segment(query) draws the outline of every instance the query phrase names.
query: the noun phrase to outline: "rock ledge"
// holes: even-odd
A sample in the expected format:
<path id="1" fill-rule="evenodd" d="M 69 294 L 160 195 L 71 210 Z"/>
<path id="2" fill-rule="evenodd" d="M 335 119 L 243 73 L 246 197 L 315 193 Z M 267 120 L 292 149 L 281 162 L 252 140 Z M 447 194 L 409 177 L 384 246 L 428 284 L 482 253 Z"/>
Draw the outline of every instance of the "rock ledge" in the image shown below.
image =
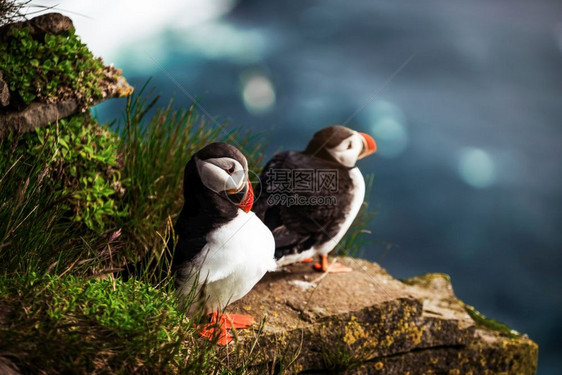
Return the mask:
<path id="1" fill-rule="evenodd" d="M 295 361 L 293 371 L 309 373 L 324 373 L 328 371 L 340 371 L 369 374 L 420 374 L 424 373 L 473 374 L 501 373 L 506 374 L 534 374 L 537 366 L 538 345 L 525 336 L 521 336 L 515 332 L 508 334 L 492 330 L 472 319 L 461 302 L 455 296 L 448 276 L 443 274 L 429 274 L 401 282 L 393 278 L 377 264 L 353 258 L 342 258 L 341 262 L 353 268 L 354 273 L 321 275 L 312 271 L 310 265 L 299 264 L 288 267 L 282 271 L 268 274 L 247 296 L 229 307 L 229 311 L 250 314 L 257 320 L 265 319 L 263 333 L 257 336 L 251 331 L 238 331 L 239 339 L 249 348 L 253 346 L 262 367 L 287 366 L 283 362 Z"/>

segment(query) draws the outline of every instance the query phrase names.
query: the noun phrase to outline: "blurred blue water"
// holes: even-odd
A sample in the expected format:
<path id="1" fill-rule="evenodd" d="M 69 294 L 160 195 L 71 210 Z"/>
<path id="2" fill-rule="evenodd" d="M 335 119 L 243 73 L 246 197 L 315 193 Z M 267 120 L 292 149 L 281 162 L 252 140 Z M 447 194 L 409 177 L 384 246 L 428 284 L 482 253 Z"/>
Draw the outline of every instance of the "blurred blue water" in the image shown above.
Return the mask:
<path id="1" fill-rule="evenodd" d="M 428 272 L 449 272 L 457 295 L 490 317 L 503 321 L 534 339 L 540 344 L 539 374 L 557 373 L 562 361 L 557 356 L 561 349 L 562 287 L 562 204 L 562 3 L 556 0 L 476 2 L 434 0 L 423 2 L 356 1 L 352 4 L 334 0 L 280 2 L 240 1 L 230 14 L 208 27 L 186 32 L 170 30 L 157 38 L 158 52 L 147 52 L 142 45 L 128 46 L 116 62 L 132 84 L 140 86 L 152 75 L 152 84 L 165 100 L 175 94 L 177 107 L 188 107 L 192 102 L 183 90 L 199 98 L 203 107 L 214 116 L 230 120 L 233 127 L 242 127 L 271 134 L 268 155 L 279 149 L 301 149 L 317 129 L 349 120 L 349 127 L 374 134 L 381 154 L 359 162 L 364 173 L 375 173 L 375 184 L 369 203 L 377 212 L 371 227 L 376 244 L 366 249 L 362 256 L 379 262 L 398 278 Z M 119 118 L 124 102 L 113 100 L 94 109 L 100 119 Z M 411 61 L 385 86 L 385 82 L 413 55 Z"/>

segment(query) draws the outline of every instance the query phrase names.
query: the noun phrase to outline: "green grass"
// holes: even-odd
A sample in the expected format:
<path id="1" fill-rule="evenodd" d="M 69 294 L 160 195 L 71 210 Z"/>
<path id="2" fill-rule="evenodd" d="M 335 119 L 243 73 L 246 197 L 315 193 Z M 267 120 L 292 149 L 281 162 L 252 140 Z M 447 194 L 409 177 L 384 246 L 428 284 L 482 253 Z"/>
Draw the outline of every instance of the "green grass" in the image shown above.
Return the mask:
<path id="1" fill-rule="evenodd" d="M 120 207 L 118 202 L 124 191 L 124 184 L 117 163 L 119 138 L 105 127 L 101 126 L 87 114 L 60 120 L 56 125 L 45 128 L 36 128 L 34 132 L 26 134 L 17 139 L 11 138 L 5 148 L 0 149 L 0 170 L 5 169 L 7 165 L 12 165 L 18 160 L 29 166 L 36 164 L 44 166 L 43 187 L 54 193 L 60 202 L 61 208 L 66 211 L 69 220 L 82 222 L 89 228 L 96 231 L 103 231 L 106 221 L 112 216 L 127 216 L 127 207 Z M 25 179 L 29 172 L 29 168 L 15 168 L 21 175 L 9 177 Z"/>
<path id="2" fill-rule="evenodd" d="M 1 327 L 2 341 L 0 352 L 14 353 L 15 361 L 28 371 L 52 373 L 78 370 L 85 373 L 110 367 L 114 372 L 146 372 L 149 368 L 154 371 L 170 372 L 181 367 L 185 360 L 186 347 L 182 342 L 193 330 L 186 319 L 177 311 L 174 297 L 141 282 L 122 282 L 118 280 L 89 280 L 73 276 L 61 277 L 49 275 L 42 277 L 32 273 L 25 276 L 0 279 L 0 289 L 5 301 L 11 306 L 12 314 L 9 325 Z M 48 353 L 57 353 L 56 357 Z"/>
<path id="3" fill-rule="evenodd" d="M 132 279 L 127 282 L 110 278 L 100 280 L 73 276 L 38 275 L 31 273 L 24 276 L 0 278 L 0 302 L 10 308 L 8 323 L 0 325 L 0 352 L 27 373 L 101 373 L 172 374 L 243 373 L 255 356 L 249 355 L 242 358 L 233 348 L 219 348 L 215 342 L 200 338 L 195 326 L 202 322 L 197 316 L 188 318 L 182 313 L 173 290 L 169 285 L 157 289 L 148 283 Z"/>
<path id="4" fill-rule="evenodd" d="M 250 344 L 254 351 L 245 351 L 238 345 L 222 348 L 200 338 L 195 328 L 200 319 L 196 316 L 185 317 L 173 289 L 173 280 L 168 277 L 155 288 L 149 281 L 150 271 L 127 283 L 110 275 L 114 269 L 148 254 L 161 256 L 169 237 L 173 235 L 172 226 L 182 206 L 183 168 L 194 152 L 213 141 L 227 141 L 239 147 L 248 158 L 251 169 L 259 172 L 263 145 L 260 137 L 236 130 L 226 131 L 225 124 L 217 124 L 199 116 L 194 109 L 174 110 L 173 103 L 158 109 L 158 99 L 140 89 L 140 94 L 128 98 L 124 121 L 110 129 L 81 116 L 62 121 L 47 129 L 18 138 L 13 136 L 0 142 L 0 153 L 5 156 L 0 163 L 0 306 L 10 312 L 0 322 L 0 355 L 9 358 L 25 373 L 170 373 L 202 373 L 235 374 L 261 370 L 257 361 L 258 346 Z M 102 204 L 110 198 L 112 202 L 110 212 L 102 212 L 100 225 L 92 225 L 84 219 L 84 206 L 76 201 Z M 80 177 L 102 178 L 114 189 L 100 195 L 88 189 L 94 185 L 80 185 Z M 346 248 L 353 248 L 367 220 L 363 213 L 346 241 Z M 102 173 L 111 168 L 124 191 L 118 192 L 113 180 Z M 294 358 L 284 359 L 282 352 L 278 363 L 292 363 Z M 98 221 L 92 213 L 92 224 Z"/>
<path id="5" fill-rule="evenodd" d="M 68 219 L 67 204 L 67 197 L 55 188 L 62 169 L 53 167 L 51 161 L 53 156 L 46 147 L 39 148 L 36 153 L 18 152 L 18 147 L 28 148 L 27 139 L 20 142 L 7 140 L 0 141 L 3 163 L 0 170 L 0 271 L 24 274 L 33 270 L 44 272 L 59 259 L 64 266 L 76 262 L 80 258 L 85 260 L 95 255 L 93 250 L 98 247 L 100 240 L 99 236 L 85 229 L 82 224 Z M 7 154 L 4 150 L 14 151 Z"/>

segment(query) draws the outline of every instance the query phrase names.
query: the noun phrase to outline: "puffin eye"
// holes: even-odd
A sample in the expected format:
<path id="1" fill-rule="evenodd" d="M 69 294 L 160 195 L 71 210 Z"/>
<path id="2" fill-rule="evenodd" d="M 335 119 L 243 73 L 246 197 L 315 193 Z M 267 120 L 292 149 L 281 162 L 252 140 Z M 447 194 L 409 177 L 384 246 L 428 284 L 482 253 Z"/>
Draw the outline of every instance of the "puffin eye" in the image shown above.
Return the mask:
<path id="1" fill-rule="evenodd" d="M 350 141 L 347 147 L 348 150 L 352 148 L 352 144 Z"/>
<path id="2" fill-rule="evenodd" d="M 226 171 L 229 175 L 233 175 L 232 174 L 235 170 L 235 165 L 233 165 L 228 169 L 226 169 Z"/>

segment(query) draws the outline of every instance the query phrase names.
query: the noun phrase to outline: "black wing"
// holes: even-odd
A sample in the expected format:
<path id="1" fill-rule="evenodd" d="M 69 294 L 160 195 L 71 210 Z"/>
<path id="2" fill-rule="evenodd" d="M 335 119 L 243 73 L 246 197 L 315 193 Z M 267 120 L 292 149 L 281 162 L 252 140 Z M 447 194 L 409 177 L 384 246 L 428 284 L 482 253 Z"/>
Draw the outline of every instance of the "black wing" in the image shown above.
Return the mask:
<path id="1" fill-rule="evenodd" d="M 308 249 L 312 246 L 327 241 L 337 234 L 346 209 L 348 209 L 351 198 L 349 192 L 352 187 L 348 171 L 334 163 L 298 152 L 284 152 L 274 156 L 264 169 L 260 177 L 261 182 L 258 189 L 261 194 L 255 205 L 255 212 L 272 232 L 276 242 L 276 258 L 297 253 Z M 329 173 L 334 175 L 336 186 L 318 184 L 319 173 Z M 314 180 L 310 189 L 304 188 L 297 180 L 301 177 L 312 176 Z M 279 180 L 280 175 L 283 183 L 288 176 L 289 182 L 285 185 L 281 184 Z"/>

